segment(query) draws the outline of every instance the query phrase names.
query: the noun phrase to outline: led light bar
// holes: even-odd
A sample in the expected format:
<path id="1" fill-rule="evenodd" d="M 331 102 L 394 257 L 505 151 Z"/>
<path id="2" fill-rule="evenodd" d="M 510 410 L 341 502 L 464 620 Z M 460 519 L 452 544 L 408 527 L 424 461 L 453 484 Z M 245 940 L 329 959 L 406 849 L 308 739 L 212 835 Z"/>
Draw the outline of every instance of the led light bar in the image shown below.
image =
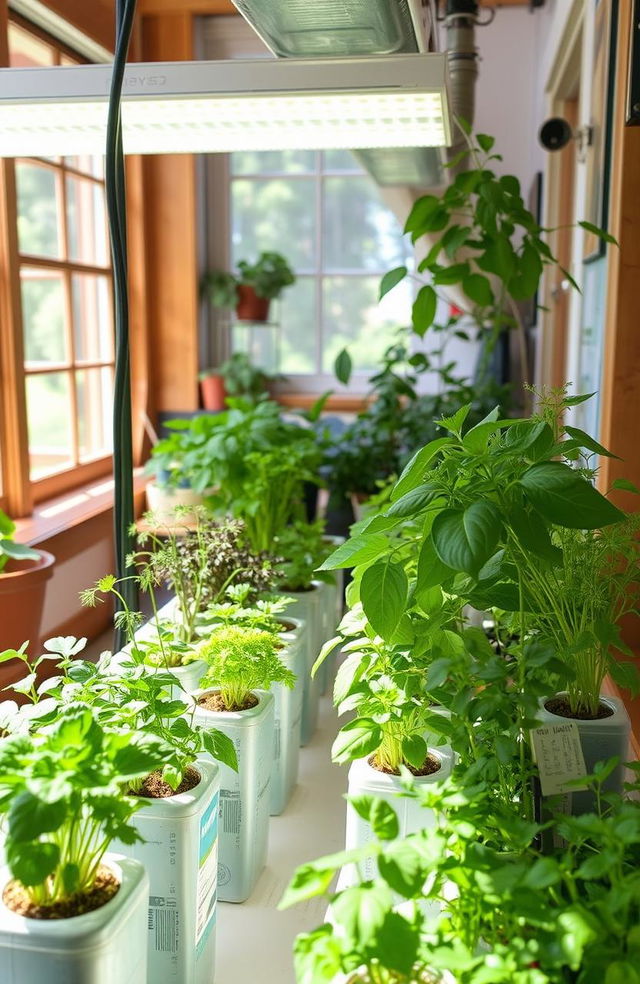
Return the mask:
<path id="1" fill-rule="evenodd" d="M 450 142 L 446 56 L 441 54 L 407 54 L 395 56 L 364 58 L 161 63 L 129 64 L 125 76 L 122 108 L 124 152 L 131 154 L 223 152 L 250 150 L 411 147 L 444 146 Z M 0 153 L 1 157 L 98 154 L 104 151 L 111 66 L 87 65 L 68 67 L 0 69 Z"/>

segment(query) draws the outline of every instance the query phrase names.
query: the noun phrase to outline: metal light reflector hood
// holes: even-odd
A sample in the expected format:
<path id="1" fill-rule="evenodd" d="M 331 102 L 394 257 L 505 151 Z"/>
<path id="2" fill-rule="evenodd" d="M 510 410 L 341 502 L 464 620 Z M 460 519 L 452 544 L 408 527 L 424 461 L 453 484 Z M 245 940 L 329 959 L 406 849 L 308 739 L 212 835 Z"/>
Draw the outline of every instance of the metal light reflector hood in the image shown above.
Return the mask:
<path id="1" fill-rule="evenodd" d="M 450 143 L 446 57 L 438 54 L 409 54 L 379 58 L 307 59 L 129 64 L 125 75 L 122 111 L 124 150 L 132 154 L 222 152 L 250 150 L 442 146 Z M 104 148 L 111 66 L 88 65 L 71 67 L 0 69 L 0 156 L 13 156 L 102 153 Z"/>
<path id="2" fill-rule="evenodd" d="M 324 55 L 338 57 L 350 55 L 370 55 L 387 56 L 394 53 L 428 51 L 435 31 L 433 20 L 433 5 L 424 0 L 233 0 L 235 6 L 272 52 L 281 58 Z M 417 144 L 412 147 L 398 143 L 395 147 L 358 149 L 353 145 L 355 156 L 380 186 L 408 185 L 422 188 L 438 186 L 444 182 L 442 150 Z"/>
<path id="3" fill-rule="evenodd" d="M 423 50 L 420 27 L 414 20 L 421 0 L 300 0 L 234 0 L 235 6 L 278 57 L 307 57 L 409 53 Z"/>

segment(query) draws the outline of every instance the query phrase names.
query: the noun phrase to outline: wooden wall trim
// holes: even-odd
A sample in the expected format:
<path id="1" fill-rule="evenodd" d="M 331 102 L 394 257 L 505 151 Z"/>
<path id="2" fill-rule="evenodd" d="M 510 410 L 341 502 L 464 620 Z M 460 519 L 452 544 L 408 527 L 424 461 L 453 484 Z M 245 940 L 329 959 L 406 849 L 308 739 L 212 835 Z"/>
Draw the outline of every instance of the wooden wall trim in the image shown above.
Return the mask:
<path id="1" fill-rule="evenodd" d="M 193 155 L 178 154 L 145 157 L 143 163 L 148 319 L 151 353 L 151 386 L 150 399 L 156 410 L 193 410 L 198 408 L 198 313 L 197 198 L 195 161 Z M 193 32 L 193 16 L 188 14 L 143 18 L 143 57 L 146 61 L 169 60 L 188 60 L 194 57 Z"/>
<path id="2" fill-rule="evenodd" d="M 640 417 L 640 333 L 638 329 L 638 285 L 640 281 L 640 171 L 640 128 L 624 126 L 624 117 L 632 7 L 630 0 L 621 0 L 619 10 L 617 72 L 614 108 L 609 230 L 618 240 L 619 248 L 608 246 L 608 288 L 606 310 L 601 403 L 602 410 L 600 441 L 622 459 L 601 458 L 597 484 L 605 492 L 616 478 L 626 477 L 640 487 L 640 455 L 638 451 L 638 421 Z M 636 654 L 640 654 L 640 618 L 625 618 L 622 636 Z M 625 699 L 636 738 L 640 738 L 640 699 L 629 699 L 628 695 L 621 694 Z M 628 493 L 615 491 L 611 497 L 618 506 L 629 511 L 639 511 L 638 497 Z M 613 692 L 620 692 L 612 685 Z"/>

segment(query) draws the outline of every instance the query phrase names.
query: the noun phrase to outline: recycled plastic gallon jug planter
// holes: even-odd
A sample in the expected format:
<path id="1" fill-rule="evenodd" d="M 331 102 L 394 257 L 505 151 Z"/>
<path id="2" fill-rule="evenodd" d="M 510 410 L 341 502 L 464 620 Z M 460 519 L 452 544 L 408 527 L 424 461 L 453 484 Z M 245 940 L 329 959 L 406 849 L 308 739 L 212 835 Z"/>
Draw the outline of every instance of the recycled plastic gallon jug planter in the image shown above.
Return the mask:
<path id="1" fill-rule="evenodd" d="M 282 812 L 289 801 L 298 779 L 300 739 L 304 690 L 304 678 L 307 667 L 307 648 L 304 623 L 298 620 L 284 618 L 282 623 L 289 628 L 280 634 L 285 648 L 279 650 L 278 655 L 287 668 L 296 675 L 295 687 L 290 689 L 281 684 L 274 684 L 272 690 L 274 698 L 275 723 L 274 734 L 274 751 L 271 781 L 271 815 L 276 816 Z"/>
<path id="2" fill-rule="evenodd" d="M 178 666 L 168 668 L 168 671 L 176 677 L 179 682 L 180 686 L 173 687 L 171 695 L 172 699 L 180 699 L 185 700 L 197 690 L 199 689 L 201 680 L 204 676 L 207 670 L 207 664 L 202 660 L 194 660 L 193 662 Z"/>
<path id="3" fill-rule="evenodd" d="M 622 793 L 624 778 L 624 763 L 629 759 L 630 719 L 622 701 L 617 698 L 606 696 L 600 696 L 600 704 L 609 710 L 608 716 L 590 720 L 583 720 L 556 714 L 549 710 L 546 705 L 555 698 L 543 698 L 538 716 L 540 723 L 558 725 L 572 722 L 576 725 L 580 738 L 587 774 L 592 774 L 596 763 L 618 756 L 619 764 L 603 782 L 603 791 Z M 584 813 L 593 812 L 595 808 L 595 796 L 591 790 L 571 790 L 564 794 L 567 799 L 567 811 L 576 816 Z M 563 697 L 564 693 L 556 696 Z"/>
<path id="4" fill-rule="evenodd" d="M 274 741 L 274 696 L 267 691 L 257 690 L 253 692 L 258 701 L 256 705 L 245 710 L 232 712 L 209 710 L 197 702 L 204 696 L 214 694 L 216 690 L 198 691 L 193 695 L 196 707 L 193 723 L 207 729 L 216 729 L 227 735 L 234 743 L 238 762 L 238 773 L 224 764 L 220 764 L 220 800 L 218 842 L 218 899 L 227 902 L 243 902 L 249 897 L 266 862 L 270 807 L 270 783 Z"/>
<path id="5" fill-rule="evenodd" d="M 384 800 L 392 806 L 398 817 L 400 838 L 435 825 L 436 819 L 434 812 L 420 805 L 419 800 L 396 795 L 403 791 L 401 777 L 381 772 L 370 765 L 368 758 L 354 760 L 349 770 L 348 795 L 371 795 Z M 346 835 L 346 850 L 367 845 L 374 837 L 369 823 L 359 816 L 351 805 L 347 802 Z M 453 765 L 453 752 L 449 746 L 429 747 L 429 755 L 439 761 L 441 767 L 431 775 L 414 777 L 416 785 L 424 786 L 443 781 L 450 775 Z M 359 866 L 365 880 L 377 877 L 377 866 L 374 858 L 366 858 Z"/>
<path id="6" fill-rule="evenodd" d="M 147 984 L 147 915 L 149 884 L 145 869 L 138 861 L 115 854 L 106 854 L 103 864 L 111 869 L 120 882 L 119 890 L 104 906 L 84 914 L 63 919 L 39 919 L 24 917 L 13 912 L 2 902 L 2 893 L 11 876 L 6 867 L 0 874 L 0 981 L 4 984 L 120 984 Z"/>
<path id="7" fill-rule="evenodd" d="M 200 782 L 190 790 L 163 798 L 146 798 L 144 806 L 133 816 L 133 823 L 146 842 L 128 846 L 121 845 L 121 850 L 144 864 L 149 876 L 148 919 L 146 929 L 148 945 L 148 980 L 165 984 L 212 984 L 215 961 L 215 933 L 217 892 L 219 785 L 219 769 L 209 758 L 201 756 L 194 766 L 200 774 Z"/>
<path id="8" fill-rule="evenodd" d="M 310 589 L 306 591 L 282 591 L 283 595 L 295 600 L 287 609 L 287 617 L 302 620 L 306 624 L 307 664 L 304 675 L 304 686 L 301 733 L 301 746 L 308 744 L 317 728 L 321 684 L 318 674 L 312 679 L 311 670 L 324 642 L 322 618 L 322 582 L 313 581 Z"/>

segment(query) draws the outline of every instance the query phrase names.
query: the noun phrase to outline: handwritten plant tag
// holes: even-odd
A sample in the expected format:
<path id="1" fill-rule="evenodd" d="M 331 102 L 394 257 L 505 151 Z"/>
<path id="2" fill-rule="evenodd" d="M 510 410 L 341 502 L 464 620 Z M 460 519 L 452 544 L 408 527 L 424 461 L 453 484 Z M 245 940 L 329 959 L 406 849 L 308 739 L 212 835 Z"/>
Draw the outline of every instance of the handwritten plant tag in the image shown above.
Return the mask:
<path id="1" fill-rule="evenodd" d="M 550 796 L 588 788 L 586 784 L 573 786 L 574 781 L 586 776 L 587 772 L 577 724 L 571 720 L 565 723 L 545 725 L 532 730 L 531 736 L 535 761 L 538 767 L 541 786 L 543 796 Z M 573 783 L 568 790 L 567 783 Z"/>

